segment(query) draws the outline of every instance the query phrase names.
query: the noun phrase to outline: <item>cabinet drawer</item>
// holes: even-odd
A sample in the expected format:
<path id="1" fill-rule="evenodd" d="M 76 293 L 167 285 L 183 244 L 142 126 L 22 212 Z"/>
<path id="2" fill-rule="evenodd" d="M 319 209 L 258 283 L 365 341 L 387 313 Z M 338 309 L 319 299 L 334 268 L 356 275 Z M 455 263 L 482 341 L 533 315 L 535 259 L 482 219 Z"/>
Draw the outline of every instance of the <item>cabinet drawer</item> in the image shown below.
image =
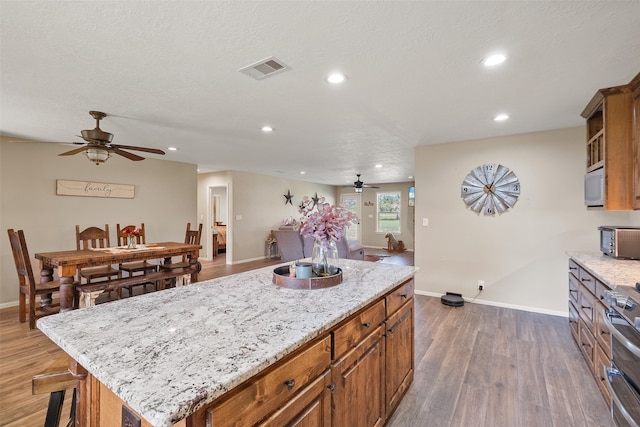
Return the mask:
<path id="1" fill-rule="evenodd" d="M 579 269 L 579 277 L 581 284 L 593 294 L 595 295 L 596 291 L 596 279 L 586 270 L 581 267 Z"/>
<path id="2" fill-rule="evenodd" d="M 334 345 L 334 350 L 333 359 L 338 358 L 347 351 L 356 346 L 359 342 L 373 331 L 385 320 L 385 302 L 381 299 L 373 305 L 356 315 L 351 319 L 337 328 L 332 332 Z"/>
<path id="3" fill-rule="evenodd" d="M 594 372 L 594 368 L 595 348 L 596 345 L 590 328 L 586 327 L 586 325 L 580 319 L 580 339 L 578 343 L 583 354 L 592 373 Z"/>
<path id="4" fill-rule="evenodd" d="M 411 279 L 400 286 L 390 293 L 385 296 L 386 304 L 386 313 L 387 317 L 391 316 L 394 313 L 408 300 L 413 297 L 414 293 L 414 281 L 415 280 Z"/>
<path id="5" fill-rule="evenodd" d="M 575 276 L 578 277 L 579 275 L 579 266 L 573 259 L 569 259 L 569 272 Z"/>
<path id="6" fill-rule="evenodd" d="M 595 294 L 597 300 L 606 305 L 606 302 L 604 298 L 604 293 L 610 289 L 609 287 L 600 281 L 596 279 L 596 290 Z"/>
<path id="7" fill-rule="evenodd" d="M 594 370 L 595 370 L 594 374 L 601 392 L 604 396 L 606 401 L 609 406 L 611 405 L 611 397 L 608 388 L 605 383 L 603 368 L 611 366 L 611 362 L 608 355 L 605 352 L 599 345 L 596 345 L 595 353 Z"/>
<path id="8" fill-rule="evenodd" d="M 576 305 L 578 305 L 580 283 L 578 278 L 576 277 L 571 273 L 570 272 L 568 276 L 569 278 L 569 299 Z"/>
<path id="9" fill-rule="evenodd" d="M 231 391 L 229 397 L 220 403 L 207 410 L 207 426 L 252 426 L 282 406 L 291 399 L 301 390 L 321 375 L 330 365 L 331 337 L 327 336 L 294 356 L 276 364 L 274 368 L 242 385 L 235 391 Z"/>
<path id="10" fill-rule="evenodd" d="M 605 315 L 607 308 L 602 304 L 596 302 L 594 312 L 593 333 L 595 338 L 598 343 L 602 348 L 608 357 L 611 353 L 610 349 L 611 343 L 611 337 L 610 332 L 604 321 Z"/>
<path id="11" fill-rule="evenodd" d="M 579 316 L 578 311 L 573 302 L 569 300 L 568 306 L 569 304 L 569 323 L 571 330 L 572 335 L 577 344 L 579 341 Z"/>
<path id="12" fill-rule="evenodd" d="M 579 294 L 578 311 L 579 309 L 580 318 L 584 321 L 587 326 L 591 334 L 593 329 L 594 311 L 596 302 L 595 301 L 595 296 L 589 292 L 585 290 L 584 286 L 580 288 Z"/>

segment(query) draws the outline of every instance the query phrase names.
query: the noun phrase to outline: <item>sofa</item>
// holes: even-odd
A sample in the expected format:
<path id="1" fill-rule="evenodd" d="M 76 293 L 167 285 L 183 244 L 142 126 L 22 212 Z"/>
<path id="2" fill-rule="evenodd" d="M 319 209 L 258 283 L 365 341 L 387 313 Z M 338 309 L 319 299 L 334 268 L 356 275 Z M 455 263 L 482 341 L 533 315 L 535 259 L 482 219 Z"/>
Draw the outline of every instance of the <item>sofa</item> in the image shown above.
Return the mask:
<path id="1" fill-rule="evenodd" d="M 313 238 L 303 237 L 298 230 L 288 229 L 281 229 L 277 230 L 272 230 L 272 235 L 277 242 L 279 254 L 282 261 L 294 261 L 299 259 L 311 257 L 314 240 Z M 345 237 L 337 242 L 338 254 L 338 258 L 343 258 L 360 260 L 364 260 L 364 247 L 358 241 L 348 241 Z"/>

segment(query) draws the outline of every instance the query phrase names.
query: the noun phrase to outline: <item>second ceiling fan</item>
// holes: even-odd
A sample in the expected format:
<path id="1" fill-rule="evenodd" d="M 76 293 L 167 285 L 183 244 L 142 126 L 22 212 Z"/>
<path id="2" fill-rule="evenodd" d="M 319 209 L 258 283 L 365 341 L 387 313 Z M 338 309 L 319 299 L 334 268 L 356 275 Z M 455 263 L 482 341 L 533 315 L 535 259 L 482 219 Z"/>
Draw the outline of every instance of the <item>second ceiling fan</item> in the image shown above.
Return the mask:
<path id="1" fill-rule="evenodd" d="M 99 126 L 100 120 L 108 115 L 98 111 L 89 111 L 89 113 L 96 121 L 96 126 L 94 129 L 81 131 L 81 136 L 87 143 L 73 143 L 80 144 L 84 146 L 59 154 L 59 156 L 69 156 L 84 152 L 91 162 L 97 165 L 106 162 L 111 155 L 111 153 L 119 155 L 134 161 L 139 161 L 144 160 L 144 157 L 123 150 L 132 150 L 161 155 L 165 155 L 164 151 L 158 149 L 135 146 L 121 145 L 112 144 L 113 134 L 101 130 Z"/>
<path id="2" fill-rule="evenodd" d="M 366 188 L 378 188 L 380 187 L 364 184 L 360 179 L 361 174 L 357 174 L 357 181 L 354 182 L 354 191 L 357 193 L 362 193 L 363 189 Z"/>

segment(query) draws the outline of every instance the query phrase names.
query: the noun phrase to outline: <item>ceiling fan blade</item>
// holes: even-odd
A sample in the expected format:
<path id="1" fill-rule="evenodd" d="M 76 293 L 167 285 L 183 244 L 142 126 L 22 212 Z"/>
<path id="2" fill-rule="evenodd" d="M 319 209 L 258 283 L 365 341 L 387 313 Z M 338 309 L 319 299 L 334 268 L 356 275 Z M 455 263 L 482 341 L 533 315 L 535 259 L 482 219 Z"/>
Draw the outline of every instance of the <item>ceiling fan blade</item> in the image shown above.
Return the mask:
<path id="1" fill-rule="evenodd" d="M 142 147 L 133 146 L 121 145 L 117 145 L 111 144 L 110 147 L 115 148 L 133 150 L 151 153 L 154 154 L 164 155 L 166 153 L 163 151 L 158 149 Z"/>
<path id="2" fill-rule="evenodd" d="M 120 155 L 134 161 L 139 161 L 144 160 L 144 157 L 139 156 L 135 154 L 124 151 L 119 149 L 119 148 L 111 146 L 110 149 L 113 153 Z"/>
<path id="3" fill-rule="evenodd" d="M 59 154 L 59 156 L 68 156 L 73 155 L 86 151 L 87 147 L 86 146 L 82 146 L 84 147 L 77 148 L 73 150 Z"/>
<path id="4" fill-rule="evenodd" d="M 365 188 L 381 188 L 378 186 L 376 186 L 365 184 L 362 186 Z"/>

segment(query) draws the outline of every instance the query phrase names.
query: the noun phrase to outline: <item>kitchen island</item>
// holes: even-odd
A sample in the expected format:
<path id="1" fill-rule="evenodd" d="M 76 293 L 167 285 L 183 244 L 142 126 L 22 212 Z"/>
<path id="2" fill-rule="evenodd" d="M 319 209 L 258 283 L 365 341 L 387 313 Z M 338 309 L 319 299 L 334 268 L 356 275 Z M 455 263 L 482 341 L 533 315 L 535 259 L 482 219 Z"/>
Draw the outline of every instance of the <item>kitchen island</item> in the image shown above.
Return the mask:
<path id="1" fill-rule="evenodd" d="M 173 425 L 220 425 L 215 416 L 226 417 L 235 404 L 232 398 L 237 395 L 250 413 L 240 414 L 244 423 L 253 416 L 259 421 L 283 409 L 286 403 L 312 387 L 316 390 L 330 390 L 330 394 L 317 392 L 324 424 L 329 425 L 326 403 L 336 404 L 337 396 L 345 396 L 353 385 L 341 369 L 347 364 L 358 367 L 360 362 L 368 381 L 367 392 L 375 397 L 372 408 L 365 408 L 373 422 L 384 422 L 397 405 L 413 377 L 413 267 L 340 259 L 344 282 L 332 288 L 311 290 L 286 289 L 272 284 L 273 267 L 269 267 L 47 317 L 38 320 L 38 327 L 73 359 L 71 369 L 88 377 L 80 383 L 79 426 L 134 425 L 138 416 L 142 426 L 167 427 Z M 354 411 L 352 406 L 348 411 L 330 410 L 334 425 L 341 423 Z M 300 375 L 282 382 L 277 375 Z M 326 387 L 317 387 L 320 378 L 325 378 Z M 377 379 L 381 390 L 371 390 Z M 246 396 L 253 396 L 248 405 Z"/>

